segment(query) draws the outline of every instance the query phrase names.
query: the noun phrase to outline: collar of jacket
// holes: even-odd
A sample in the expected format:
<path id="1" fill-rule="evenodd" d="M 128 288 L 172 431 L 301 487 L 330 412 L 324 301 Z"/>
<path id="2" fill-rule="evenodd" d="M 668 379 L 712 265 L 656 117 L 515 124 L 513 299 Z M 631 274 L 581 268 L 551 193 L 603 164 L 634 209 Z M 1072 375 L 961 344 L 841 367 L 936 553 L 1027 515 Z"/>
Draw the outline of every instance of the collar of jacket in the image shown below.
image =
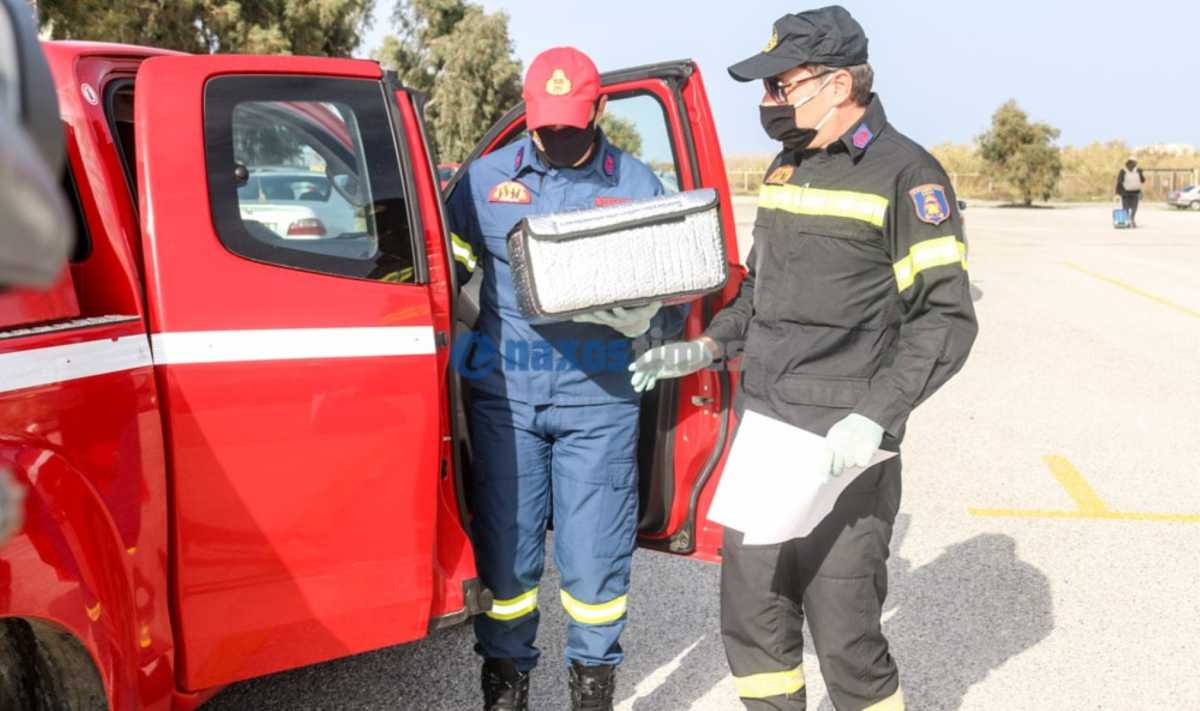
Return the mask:
<path id="1" fill-rule="evenodd" d="M 596 149 L 590 161 L 585 165 L 578 168 L 558 169 L 562 171 L 576 171 L 584 173 L 595 173 L 612 185 L 619 184 L 619 164 L 614 147 L 609 143 L 602 129 L 597 131 Z M 531 136 L 525 136 L 515 158 L 511 178 L 517 178 L 527 171 L 533 171 L 543 175 L 552 170 L 541 161 Z"/>
<path id="2" fill-rule="evenodd" d="M 887 125 L 887 118 L 880 99 L 877 94 L 872 94 L 870 101 L 861 120 L 830 145 L 831 152 L 844 148 L 856 162 L 877 140 Z M 865 126 L 867 141 L 855 140 Z"/>

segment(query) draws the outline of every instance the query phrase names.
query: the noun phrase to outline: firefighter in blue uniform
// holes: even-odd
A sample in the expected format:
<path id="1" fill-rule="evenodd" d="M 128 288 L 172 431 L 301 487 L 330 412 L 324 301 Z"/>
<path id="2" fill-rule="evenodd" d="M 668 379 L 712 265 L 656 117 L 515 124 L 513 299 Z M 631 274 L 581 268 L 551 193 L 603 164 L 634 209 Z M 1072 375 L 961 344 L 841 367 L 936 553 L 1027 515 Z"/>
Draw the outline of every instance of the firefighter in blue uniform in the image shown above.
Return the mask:
<path id="1" fill-rule="evenodd" d="M 604 108 L 598 72 L 589 57 L 572 48 L 554 48 L 539 55 L 529 68 L 524 87 L 529 135 L 468 165 L 448 202 L 452 247 L 461 282 L 481 269 L 480 314 L 467 348 L 456 348 L 455 364 L 471 383 L 470 425 L 473 449 L 473 531 L 481 579 L 495 594 L 493 609 L 476 619 L 477 651 L 484 659 L 482 679 L 486 710 L 526 709 L 529 673 L 537 663 L 538 587 L 543 570 L 547 519 L 553 514 L 555 561 L 561 576 L 561 602 L 570 620 L 566 651 L 573 709 L 611 709 L 616 667 L 624 656 L 618 640 L 626 620 L 626 602 L 636 530 L 639 399 L 624 370 L 632 358 L 632 339 L 652 331 L 668 337 L 681 331 L 683 310 L 652 305 L 587 314 L 571 322 L 532 326 L 516 304 L 505 236 L 525 216 L 601 206 L 663 194 L 662 184 L 648 167 L 609 143 L 597 125 Z"/>

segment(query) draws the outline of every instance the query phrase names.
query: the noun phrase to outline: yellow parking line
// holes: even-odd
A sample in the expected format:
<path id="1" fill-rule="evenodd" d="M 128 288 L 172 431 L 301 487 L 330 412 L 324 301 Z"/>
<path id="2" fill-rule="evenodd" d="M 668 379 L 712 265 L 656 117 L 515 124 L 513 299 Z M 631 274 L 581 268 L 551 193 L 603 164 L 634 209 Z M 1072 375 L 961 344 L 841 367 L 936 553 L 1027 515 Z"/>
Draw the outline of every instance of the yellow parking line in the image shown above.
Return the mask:
<path id="1" fill-rule="evenodd" d="M 1117 512 L 1109 511 L 1094 513 L 1075 511 L 1034 510 L 1018 509 L 992 509 L 970 508 L 968 510 L 971 515 L 983 517 L 1026 518 L 1065 519 L 1120 520 L 1183 523 L 1200 523 L 1200 515 L 1184 514 Z"/>
<path id="2" fill-rule="evenodd" d="M 1186 307 L 1132 286 L 1114 278 L 1093 272 L 1072 262 L 1063 262 L 1064 266 L 1094 278 L 1111 284 L 1129 292 L 1180 312 L 1194 318 L 1200 319 L 1200 311 Z"/>
<path id="3" fill-rule="evenodd" d="M 1200 514 L 1149 513 L 1139 512 L 1121 512 L 1111 511 L 1096 494 L 1079 471 L 1064 457 L 1057 455 L 1047 455 L 1043 459 L 1050 471 L 1079 507 L 1074 511 L 967 508 L 971 515 L 985 517 L 1122 520 L 1182 523 L 1200 523 Z"/>
<path id="4" fill-rule="evenodd" d="M 1042 458 L 1060 484 L 1074 500 L 1081 513 L 1097 514 L 1106 513 L 1109 508 L 1102 502 L 1079 472 L 1064 456 L 1048 455 Z"/>

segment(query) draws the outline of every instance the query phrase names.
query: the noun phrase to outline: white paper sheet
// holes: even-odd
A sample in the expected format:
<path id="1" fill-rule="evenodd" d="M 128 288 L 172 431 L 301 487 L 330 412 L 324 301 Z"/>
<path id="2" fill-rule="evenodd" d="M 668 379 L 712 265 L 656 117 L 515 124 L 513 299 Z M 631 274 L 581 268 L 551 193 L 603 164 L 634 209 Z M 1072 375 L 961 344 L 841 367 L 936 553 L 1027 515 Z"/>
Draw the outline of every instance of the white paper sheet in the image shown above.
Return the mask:
<path id="1" fill-rule="evenodd" d="M 746 411 L 741 421 L 708 515 L 709 519 L 743 533 L 745 545 L 767 545 L 807 536 L 831 512 L 838 497 L 866 468 L 849 467 L 839 476 L 826 481 L 827 452 L 824 437 L 756 412 Z M 895 453 L 877 450 L 871 461 L 871 467 L 893 457 Z"/>

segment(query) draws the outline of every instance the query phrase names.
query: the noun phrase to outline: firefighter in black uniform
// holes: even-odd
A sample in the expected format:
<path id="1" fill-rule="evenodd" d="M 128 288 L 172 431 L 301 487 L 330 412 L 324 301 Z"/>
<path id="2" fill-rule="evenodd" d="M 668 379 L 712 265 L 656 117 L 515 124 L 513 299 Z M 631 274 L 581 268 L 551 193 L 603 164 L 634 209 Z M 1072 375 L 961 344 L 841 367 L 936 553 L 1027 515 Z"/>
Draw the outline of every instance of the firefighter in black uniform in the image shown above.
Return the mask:
<path id="1" fill-rule="evenodd" d="M 760 195 L 747 276 L 736 299 L 714 318 L 702 339 L 653 348 L 633 365 L 635 385 L 645 390 L 659 378 L 684 376 L 725 357 L 743 356 L 738 412 L 748 408 L 826 436 L 830 477 L 850 466 L 865 466 L 877 447 L 898 452 L 909 413 L 961 369 L 978 331 L 969 291 L 966 248 L 954 193 L 941 166 L 928 153 L 889 124 L 879 98 L 871 93 L 872 71 L 867 62 L 867 40 L 860 25 L 840 6 L 780 17 L 765 51 L 729 68 L 735 80 L 765 82 L 761 112 L 764 129 L 784 147 L 767 171 Z M 727 529 L 723 551 L 722 632 L 737 691 L 748 709 L 805 709 L 801 624 L 807 615 L 823 676 L 837 711 L 891 711 L 905 708 L 898 671 L 881 628 L 890 538 L 901 495 L 901 464 L 898 456 L 863 472 L 846 490 L 827 519 L 807 537 L 771 546 L 743 546 L 741 533 Z"/>

